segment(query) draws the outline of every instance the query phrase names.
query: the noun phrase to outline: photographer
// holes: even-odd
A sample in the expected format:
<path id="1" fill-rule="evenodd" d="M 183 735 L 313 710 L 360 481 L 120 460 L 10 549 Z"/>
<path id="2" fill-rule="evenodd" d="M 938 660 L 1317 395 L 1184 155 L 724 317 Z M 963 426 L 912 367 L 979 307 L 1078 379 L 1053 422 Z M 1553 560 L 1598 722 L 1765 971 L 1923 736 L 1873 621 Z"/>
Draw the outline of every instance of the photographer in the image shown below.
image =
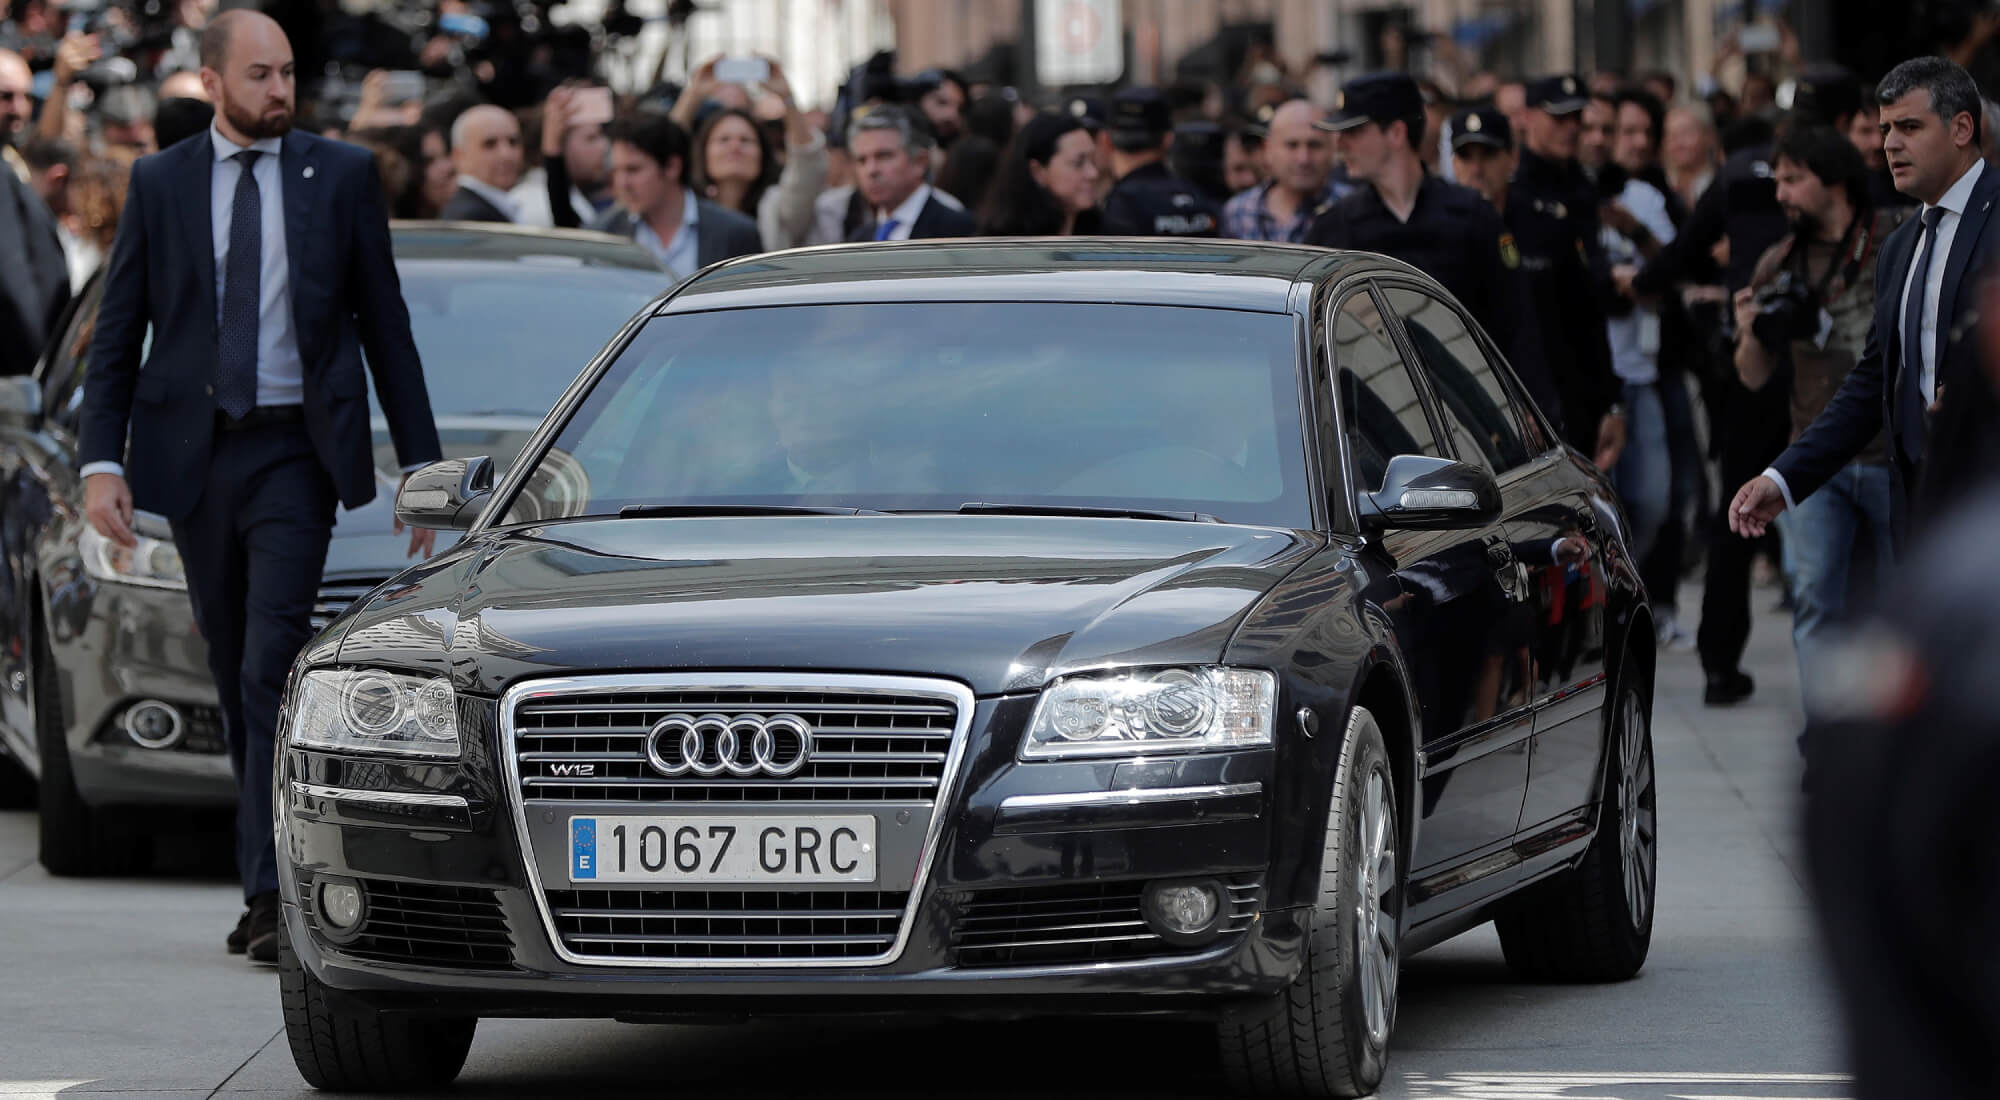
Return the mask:
<path id="1" fill-rule="evenodd" d="M 1872 209 L 1867 166 L 1854 145 L 1832 127 L 1812 126 L 1793 129 L 1776 145 L 1774 165 L 1778 199 L 1785 209 L 1793 232 L 1761 256 L 1749 286 L 1736 293 L 1736 369 L 1745 387 L 1760 392 L 1789 367 L 1792 440 L 1796 440 L 1829 403 L 1862 352 L 1876 306 L 1875 253 L 1894 224 L 1893 215 Z M 1803 679 L 1808 683 L 1823 630 L 1843 614 L 1855 547 L 1864 527 L 1873 542 L 1877 577 L 1886 583 L 1894 553 L 1890 526 L 1891 476 L 1885 439 L 1880 435 L 1817 492 L 1780 517 L 1787 577 L 1795 598 L 1794 637 Z"/>

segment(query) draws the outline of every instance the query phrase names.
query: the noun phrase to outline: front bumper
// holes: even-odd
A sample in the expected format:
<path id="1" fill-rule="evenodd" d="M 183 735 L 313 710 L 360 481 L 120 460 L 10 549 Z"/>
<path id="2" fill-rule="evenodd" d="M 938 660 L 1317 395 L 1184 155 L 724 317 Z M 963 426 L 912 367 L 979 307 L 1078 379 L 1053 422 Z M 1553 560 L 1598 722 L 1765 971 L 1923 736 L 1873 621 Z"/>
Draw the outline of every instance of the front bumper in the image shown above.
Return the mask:
<path id="1" fill-rule="evenodd" d="M 745 1016 L 921 1013 L 986 1017 L 1087 1013 L 1202 1015 L 1283 989 L 1301 969 L 1306 913 L 1272 905 L 1273 752 L 1264 750 L 1149 761 L 1015 763 L 1014 751 L 1033 699 L 979 700 L 973 714 L 961 781 L 937 811 L 944 816 L 926 875 L 919 875 L 900 951 L 879 965 L 626 965 L 566 958 L 544 894 L 572 887 L 542 858 L 539 883 L 527 873 L 521 827 L 494 759 L 500 747 L 492 712 L 460 764 L 362 762 L 288 749 L 280 770 L 279 878 L 290 935 L 303 964 L 332 991 L 381 1010 L 500 1016 L 730 1019 Z M 1196 946 L 1144 945 L 1110 954 L 977 953 L 962 934 L 970 912 L 995 897 L 1035 899 L 1038 891 L 1094 891 L 1112 905 L 1146 881 L 1195 877 L 1223 882 L 1242 907 L 1218 938 Z M 318 921 L 311 884 L 328 874 L 379 885 L 397 906 L 466 933 L 478 946 L 425 942 L 455 938 L 398 925 L 402 939 L 335 943 Z"/>
<path id="2" fill-rule="evenodd" d="M 228 807 L 236 801 L 236 785 L 224 743 L 214 684 L 187 592 L 77 579 L 51 594 L 47 636 L 68 729 L 70 763 L 80 797 L 92 805 L 171 805 Z M 128 708 L 144 699 L 168 703 L 183 715 L 188 727 L 185 739 L 173 748 L 144 749 L 127 737 L 120 723 Z"/>

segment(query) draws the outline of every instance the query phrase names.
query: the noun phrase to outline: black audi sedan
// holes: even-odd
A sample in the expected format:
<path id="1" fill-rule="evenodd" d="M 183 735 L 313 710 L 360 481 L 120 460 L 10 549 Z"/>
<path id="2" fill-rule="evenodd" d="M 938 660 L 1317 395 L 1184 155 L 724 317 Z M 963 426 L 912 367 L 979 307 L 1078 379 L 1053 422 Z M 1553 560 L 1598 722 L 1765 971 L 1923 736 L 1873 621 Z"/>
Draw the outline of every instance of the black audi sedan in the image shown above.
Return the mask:
<path id="1" fill-rule="evenodd" d="M 698 274 L 626 326 L 566 393 L 505 475 L 475 456 L 416 473 L 397 501 L 407 523 L 468 529 L 459 545 L 361 600 L 307 647 L 287 693 L 276 785 L 285 937 L 280 976 L 290 1047 L 310 1084 L 340 1090 L 436 1087 L 456 1077 L 480 1017 L 602 1017 L 657 1022 L 841 1014 L 955 1016 L 1174 1014 L 1214 1021 L 1223 1066 L 1243 1092 L 1354 1097 L 1384 1076 L 1403 957 L 1491 919 L 1522 975 L 1561 980 L 1624 980 L 1643 966 L 1654 916 L 1655 789 L 1650 730 L 1654 635 L 1613 492 L 1584 459 L 1563 447 L 1486 337 L 1435 282 L 1382 256 L 1235 243 L 1087 240 L 841 246 L 739 259 Z"/>
<path id="2" fill-rule="evenodd" d="M 127 550 L 98 535 L 84 519 L 76 453 L 78 418 L 89 379 L 89 346 L 102 294 L 101 278 L 80 292 L 32 376 L 0 378 L 0 804 L 39 805 L 41 863 L 54 874 L 127 874 L 144 866 L 163 823 L 190 808 L 228 810 L 236 796 L 220 710 L 168 523 L 151 513 L 137 515 L 138 546 Z M 642 247 L 607 235 L 436 223 L 398 223 L 391 228 L 397 264 L 445 455 L 485 455 L 507 464 L 611 331 L 673 282 Z M 371 505 L 339 512 L 314 619 L 319 625 L 407 564 L 407 538 L 394 537 L 391 495 L 401 475 L 378 408 L 374 427 L 381 493 Z"/>

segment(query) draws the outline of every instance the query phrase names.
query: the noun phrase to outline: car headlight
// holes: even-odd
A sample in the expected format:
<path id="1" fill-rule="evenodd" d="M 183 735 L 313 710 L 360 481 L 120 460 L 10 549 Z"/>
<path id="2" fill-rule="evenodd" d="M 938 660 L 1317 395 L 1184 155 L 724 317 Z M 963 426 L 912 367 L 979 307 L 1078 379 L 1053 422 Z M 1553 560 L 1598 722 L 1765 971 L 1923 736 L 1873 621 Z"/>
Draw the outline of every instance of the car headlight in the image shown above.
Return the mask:
<path id="1" fill-rule="evenodd" d="M 308 672 L 300 679 L 288 734 L 291 745 L 332 751 L 456 758 L 460 751 L 455 690 L 446 679 L 373 670 L 325 670 Z"/>
<path id="2" fill-rule="evenodd" d="M 95 580 L 164 589 L 187 590 L 186 577 L 181 557 L 175 545 L 169 540 L 136 534 L 136 545 L 128 548 L 100 534 L 91 526 L 85 525 L 78 539 L 78 547 L 87 574 Z"/>
<path id="3" fill-rule="evenodd" d="M 1271 745 L 1276 695 L 1275 674 L 1260 670 L 1210 667 L 1139 670 L 1065 677 L 1045 689 L 1036 707 L 1022 752 L 1023 759 L 1049 759 L 1235 749 Z"/>

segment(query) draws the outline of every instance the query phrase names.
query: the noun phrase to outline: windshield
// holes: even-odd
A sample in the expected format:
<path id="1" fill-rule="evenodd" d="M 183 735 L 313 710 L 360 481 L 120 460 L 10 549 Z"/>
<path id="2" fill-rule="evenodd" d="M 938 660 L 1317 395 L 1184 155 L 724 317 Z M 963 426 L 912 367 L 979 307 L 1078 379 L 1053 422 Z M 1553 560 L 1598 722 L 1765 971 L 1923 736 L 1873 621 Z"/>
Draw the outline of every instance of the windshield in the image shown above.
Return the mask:
<path id="1" fill-rule="evenodd" d="M 824 506 L 903 511 L 954 511 L 969 503 L 1174 510 L 1204 513 L 1232 523 L 1310 527 L 1293 321 L 1288 315 L 1186 307 L 1031 303 L 918 303 L 771 307 L 668 316 L 652 320 L 602 376 L 510 506 L 506 523 L 611 513 L 634 507 Z"/>
<path id="2" fill-rule="evenodd" d="M 630 317 L 671 283 L 671 276 L 661 272 L 557 263 L 562 257 L 541 257 L 523 261 L 403 260 L 397 267 L 445 457 L 491 456 L 504 472 L 564 390 Z M 400 468 L 372 387 L 370 397 L 376 466 L 392 477 Z"/>

